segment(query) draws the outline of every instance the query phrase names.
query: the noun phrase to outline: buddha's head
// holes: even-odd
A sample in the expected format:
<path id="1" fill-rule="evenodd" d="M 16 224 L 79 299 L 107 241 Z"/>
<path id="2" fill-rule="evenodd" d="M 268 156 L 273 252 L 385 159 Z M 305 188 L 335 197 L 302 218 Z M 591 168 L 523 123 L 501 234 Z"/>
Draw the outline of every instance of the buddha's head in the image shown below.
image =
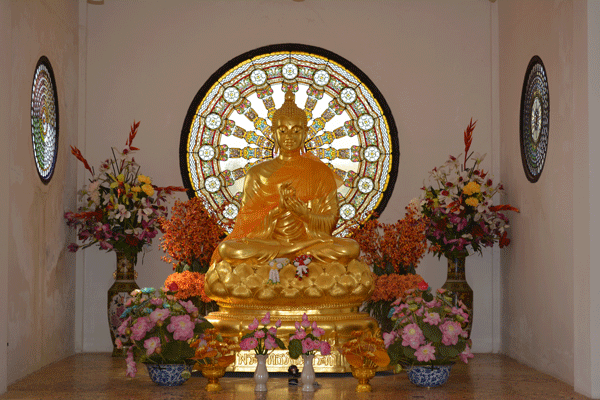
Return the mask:
<path id="1" fill-rule="evenodd" d="M 295 151 L 301 149 L 306 138 L 307 130 L 307 119 L 306 114 L 303 110 L 296 106 L 294 93 L 291 90 L 285 93 L 285 101 L 281 108 L 277 109 L 273 115 L 272 122 L 272 127 L 273 137 L 281 151 L 288 152 Z"/>

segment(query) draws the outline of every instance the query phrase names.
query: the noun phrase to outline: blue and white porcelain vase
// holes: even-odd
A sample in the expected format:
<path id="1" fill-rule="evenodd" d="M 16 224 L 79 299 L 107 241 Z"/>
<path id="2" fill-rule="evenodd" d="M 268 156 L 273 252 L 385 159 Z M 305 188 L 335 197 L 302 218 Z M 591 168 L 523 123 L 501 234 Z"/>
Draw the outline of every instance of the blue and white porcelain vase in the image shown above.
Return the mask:
<path id="1" fill-rule="evenodd" d="M 425 366 L 413 366 L 407 368 L 407 374 L 410 382 L 418 386 L 430 388 L 440 386 L 446 383 L 449 377 L 452 366 L 451 364 L 449 365 L 445 365 L 433 366 L 429 365 Z"/>
<path id="2" fill-rule="evenodd" d="M 153 364 L 147 363 L 146 366 L 150 377 L 153 382 L 160 386 L 177 386 L 181 385 L 188 380 L 191 375 L 193 365 L 179 364 Z"/>

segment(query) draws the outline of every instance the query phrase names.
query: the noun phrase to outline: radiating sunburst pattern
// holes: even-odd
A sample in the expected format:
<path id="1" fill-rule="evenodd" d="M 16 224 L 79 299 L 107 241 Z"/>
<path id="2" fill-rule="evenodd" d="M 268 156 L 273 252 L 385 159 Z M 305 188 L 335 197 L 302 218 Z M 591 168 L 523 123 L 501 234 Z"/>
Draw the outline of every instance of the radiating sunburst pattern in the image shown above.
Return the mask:
<path id="1" fill-rule="evenodd" d="M 285 91 L 292 90 L 296 95 L 296 104 L 306 112 L 308 119 L 308 132 L 305 148 L 323 161 L 339 176 L 342 183 L 338 190 L 340 216 L 334 234 L 345 237 L 351 228 L 365 220 L 374 211 L 381 212 L 388 199 L 394 184 L 399 154 L 395 124 L 385 101 L 377 89 L 367 77 L 349 62 L 334 54 L 318 48 L 298 45 L 276 45 L 256 50 L 234 59 L 211 77 L 199 92 L 191 106 L 182 131 L 181 154 L 182 176 L 190 194 L 202 197 L 206 205 L 218 215 L 222 222 L 230 228 L 239 210 L 244 178 L 250 167 L 275 156 L 271 128 L 271 118 L 275 110 L 283 104 Z"/>

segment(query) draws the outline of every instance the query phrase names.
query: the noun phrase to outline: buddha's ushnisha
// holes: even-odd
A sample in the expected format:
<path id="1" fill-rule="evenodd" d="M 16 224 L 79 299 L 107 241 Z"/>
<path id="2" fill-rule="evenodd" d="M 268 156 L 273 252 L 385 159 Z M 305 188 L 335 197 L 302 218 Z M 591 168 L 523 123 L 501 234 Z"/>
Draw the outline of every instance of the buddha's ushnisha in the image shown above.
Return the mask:
<path id="1" fill-rule="evenodd" d="M 231 264 L 259 262 L 267 262 L 277 257 L 293 259 L 299 254 L 307 254 L 322 262 L 338 262 L 345 264 L 358 257 L 360 250 L 356 241 L 332 236 L 338 216 L 337 185 L 335 174 L 329 167 L 312 154 L 302 152 L 307 133 L 307 118 L 305 112 L 296 106 L 293 93 L 289 90 L 285 96 L 285 102 L 274 114 L 272 120 L 272 130 L 277 156 L 252 167 L 246 175 L 240 209 L 233 231 L 218 247 L 213 256 L 213 262 L 224 260 Z"/>

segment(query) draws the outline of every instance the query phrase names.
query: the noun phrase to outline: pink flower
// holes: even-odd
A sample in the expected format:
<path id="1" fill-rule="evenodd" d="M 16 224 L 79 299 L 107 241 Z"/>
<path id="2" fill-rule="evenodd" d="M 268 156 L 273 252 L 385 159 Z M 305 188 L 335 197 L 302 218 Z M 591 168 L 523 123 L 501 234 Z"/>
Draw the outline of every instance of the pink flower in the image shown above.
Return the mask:
<path id="1" fill-rule="evenodd" d="M 441 321 L 441 319 L 438 313 L 432 312 L 431 313 L 427 313 L 426 317 L 423 320 L 423 322 L 429 323 L 431 325 L 438 325 Z"/>
<path id="2" fill-rule="evenodd" d="M 403 341 L 401 346 L 409 346 L 416 350 L 419 346 L 425 342 L 425 338 L 421 330 L 416 323 L 406 325 L 403 329 L 402 336 Z"/>
<path id="3" fill-rule="evenodd" d="M 468 359 L 471 358 L 475 357 L 474 356 L 471 352 L 471 351 L 468 345 L 467 345 L 464 351 L 459 355 L 461 359 L 464 363 L 468 363 Z"/>
<path id="4" fill-rule="evenodd" d="M 132 332 L 131 337 L 135 340 L 142 340 L 146 333 L 152 328 L 154 324 L 151 325 L 150 321 L 148 317 L 139 317 L 132 328 Z"/>
<path id="5" fill-rule="evenodd" d="M 307 335 L 306 331 L 300 329 L 296 331 L 296 334 L 290 339 L 297 339 L 301 340 L 305 338 Z"/>
<path id="6" fill-rule="evenodd" d="M 383 333 L 383 338 L 385 347 L 387 348 L 395 341 L 397 337 L 397 332 L 395 331 L 391 331 L 393 332 L 387 333 L 388 332 Z"/>
<path id="7" fill-rule="evenodd" d="M 282 323 L 280 319 L 278 319 L 275 325 L 277 328 L 281 327 L 281 325 Z"/>
<path id="8" fill-rule="evenodd" d="M 179 303 L 185 308 L 187 312 L 191 314 L 195 312 L 198 312 L 198 308 L 195 306 L 191 300 L 189 300 L 185 302 L 181 300 L 179 300 Z"/>
<path id="9" fill-rule="evenodd" d="M 435 355 L 435 349 L 430 342 L 428 344 L 421 346 L 416 350 L 415 355 L 416 356 L 418 361 L 421 362 L 426 362 L 431 361 L 436 359 L 434 353 Z"/>
<path id="10" fill-rule="evenodd" d="M 240 343 L 240 348 L 243 350 L 251 350 L 256 348 L 258 344 L 258 342 L 256 338 L 252 337 L 247 337 L 249 338 L 243 339 Z"/>
<path id="11" fill-rule="evenodd" d="M 248 329 L 252 331 L 256 330 L 258 327 L 259 323 L 257 319 L 258 318 L 254 318 L 253 322 L 248 326 Z"/>
<path id="12" fill-rule="evenodd" d="M 167 326 L 167 330 L 173 333 L 173 338 L 176 340 L 183 340 L 185 341 L 192 338 L 194 333 L 193 331 L 195 326 L 195 322 L 192 322 L 189 315 L 184 315 L 180 316 L 171 316 L 171 323 Z"/>
<path id="13" fill-rule="evenodd" d="M 126 363 L 127 363 L 126 376 L 133 378 L 136 374 L 137 372 L 137 368 L 136 364 L 134 360 L 133 352 L 133 348 L 131 347 L 130 347 L 127 354 Z"/>
<path id="14" fill-rule="evenodd" d="M 265 337 L 265 332 L 263 330 L 259 330 L 255 332 L 254 335 L 255 338 L 260 339 Z"/>
<path id="15" fill-rule="evenodd" d="M 311 326 L 311 324 L 308 320 L 308 317 L 306 313 L 304 313 L 302 317 L 302 320 L 301 325 L 303 328 L 307 328 Z"/>
<path id="16" fill-rule="evenodd" d="M 158 308 L 160 309 L 155 309 L 149 316 L 150 320 L 154 323 L 158 322 L 159 321 L 164 321 L 170 315 L 170 311 L 167 309 Z"/>
<path id="17" fill-rule="evenodd" d="M 313 323 L 312 334 L 316 337 L 320 337 L 324 335 L 325 333 L 324 329 L 320 328 L 316 326 L 316 323 Z"/>
<path id="18" fill-rule="evenodd" d="M 163 302 L 164 301 L 160 298 L 154 298 L 150 300 L 150 302 L 151 304 L 157 306 L 162 306 Z"/>
<path id="19" fill-rule="evenodd" d="M 129 322 L 130 322 L 132 317 L 131 316 L 122 322 L 122 323 L 117 329 L 117 333 L 120 335 L 125 335 L 125 332 L 128 327 Z"/>
<path id="20" fill-rule="evenodd" d="M 331 348 L 330 344 L 326 341 L 321 341 L 320 344 L 320 351 L 322 355 L 329 355 L 331 352 Z"/>
<path id="21" fill-rule="evenodd" d="M 275 327 L 271 327 L 270 329 L 269 327 L 268 333 L 273 336 L 275 336 L 277 332 L 277 328 Z"/>
<path id="22" fill-rule="evenodd" d="M 307 353 L 315 349 L 315 342 L 309 337 L 308 337 L 301 341 L 302 345 L 302 352 L 306 354 Z"/>
<path id="23" fill-rule="evenodd" d="M 122 349 L 123 347 L 122 341 L 118 338 L 115 340 L 115 344 L 117 348 L 118 349 Z"/>
<path id="24" fill-rule="evenodd" d="M 160 339 L 157 337 L 152 337 L 144 341 L 144 346 L 147 350 L 145 355 L 149 356 L 154 353 L 157 348 L 160 348 Z"/>
<path id="25" fill-rule="evenodd" d="M 462 331 L 460 323 L 453 321 L 445 321 L 440 327 L 440 331 L 441 329 L 443 335 L 442 338 L 442 343 L 445 345 L 455 345 L 458 341 L 458 337 Z"/>
<path id="26" fill-rule="evenodd" d="M 267 338 L 265 340 L 265 349 L 270 350 L 278 347 L 277 343 L 274 337 L 272 336 L 267 336 Z"/>
<path id="27" fill-rule="evenodd" d="M 264 325 L 268 325 L 270 322 L 270 312 L 267 312 L 264 318 L 262 319 L 261 320 L 261 324 Z"/>

